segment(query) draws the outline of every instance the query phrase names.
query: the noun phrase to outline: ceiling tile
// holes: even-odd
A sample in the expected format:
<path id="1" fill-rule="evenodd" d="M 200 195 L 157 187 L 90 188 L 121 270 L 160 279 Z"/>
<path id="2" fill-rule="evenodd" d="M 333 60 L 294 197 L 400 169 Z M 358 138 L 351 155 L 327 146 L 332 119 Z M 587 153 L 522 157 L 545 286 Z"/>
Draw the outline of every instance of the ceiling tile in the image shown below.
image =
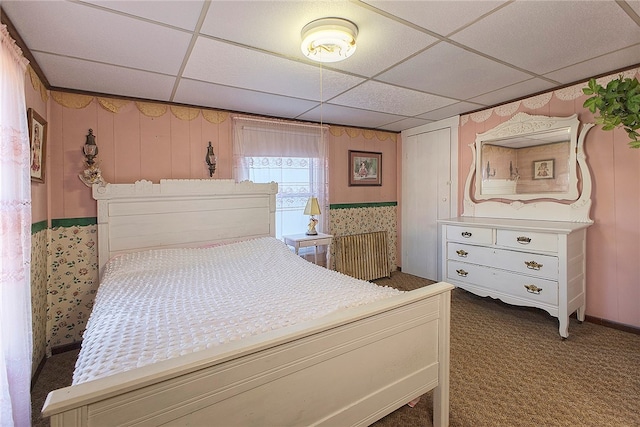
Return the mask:
<path id="1" fill-rule="evenodd" d="M 541 79 L 534 78 L 521 82 L 475 97 L 469 99 L 469 101 L 490 106 L 506 102 L 527 95 L 532 95 L 539 92 L 551 89 L 555 86 L 549 82 Z"/>
<path id="2" fill-rule="evenodd" d="M 327 123 L 350 126 L 369 128 L 377 128 L 383 125 L 404 119 L 404 117 L 372 111 L 368 111 L 360 109 L 328 104 L 323 104 L 322 107 L 317 107 L 310 111 L 298 117 L 298 119 L 307 121 Z"/>
<path id="3" fill-rule="evenodd" d="M 145 19 L 189 30 L 191 31 L 195 29 L 204 5 L 206 1 L 200 0 L 179 1 L 171 0 L 164 0 L 159 8 L 157 2 L 149 1 L 141 1 L 83 0 L 83 3 L 89 3 L 107 9 L 139 17 Z"/>
<path id="4" fill-rule="evenodd" d="M 640 40 L 640 27 L 613 1 L 565 1 L 544 2 L 532 1 L 516 1 L 453 36 L 452 39 L 493 57 L 539 74 L 548 73 L 588 59 L 597 56 L 635 44 Z M 551 8 L 540 6 L 546 4 L 553 7 L 553 13 L 549 13 Z"/>
<path id="5" fill-rule="evenodd" d="M 32 10 L 28 2 L 11 2 L 9 18 L 20 23 L 20 32 L 32 52 L 46 52 L 105 63 L 164 73 L 176 73 L 179 69 L 191 37 L 189 33 L 168 28 L 109 12 L 105 12 L 90 6 L 72 2 L 52 1 L 36 2 L 41 19 L 32 19 Z M 48 74 L 53 71 L 43 67 L 43 71 Z M 49 80 L 53 85 L 61 86 L 54 81 Z"/>
<path id="6" fill-rule="evenodd" d="M 352 21 L 358 27 L 357 46 L 355 54 L 346 61 L 328 64 L 328 68 L 333 68 L 364 76 L 370 77 L 384 70 L 433 43 L 436 39 L 422 32 L 396 22 L 351 2 L 343 1 L 255 1 L 251 2 L 212 2 L 202 29 L 202 33 L 222 39 L 235 41 L 244 45 L 254 46 L 269 52 L 274 52 L 295 60 L 307 61 L 300 49 L 302 28 L 311 21 L 326 17 L 338 17 Z M 238 25 L 238 22 L 251 23 L 248 25 Z M 244 4 L 250 6 L 244 7 L 238 6 Z M 387 37 L 391 33 L 395 37 Z"/>
<path id="7" fill-rule="evenodd" d="M 56 86 L 60 88 L 69 88 L 98 93 L 162 101 L 169 101 L 175 78 L 171 76 L 102 64 L 54 55 L 36 53 L 35 56 L 37 61 L 41 66 L 49 71 L 48 75 L 51 81 L 56 82 Z"/>
<path id="8" fill-rule="evenodd" d="M 400 88 L 384 83 L 372 81 L 368 81 L 330 100 L 331 103 L 375 111 L 407 116 L 414 116 L 430 110 L 442 107 L 457 102 L 454 100 L 408 89 Z"/>
<path id="9" fill-rule="evenodd" d="M 603 74 L 608 73 L 612 70 L 621 69 L 626 67 L 630 64 L 639 63 L 640 59 L 640 44 L 592 59 L 547 74 L 544 76 L 561 83 L 567 84 Z"/>
<path id="10" fill-rule="evenodd" d="M 528 79 L 530 75 L 454 46 L 448 43 L 442 42 L 411 59 L 381 75 L 376 79 L 405 87 L 462 100 Z"/>
<path id="11" fill-rule="evenodd" d="M 291 62 L 279 57 L 224 43 L 214 40 L 200 37 L 197 41 L 184 71 L 183 76 L 188 78 L 230 86 L 247 88 L 253 90 L 281 95 L 286 95 L 306 99 L 320 100 L 321 72 L 320 67 L 299 62 Z M 322 70 L 322 85 L 325 98 L 329 98 L 361 82 L 363 79 L 349 75 L 337 73 L 329 70 Z"/>
<path id="12" fill-rule="evenodd" d="M 448 118 L 465 113 L 466 112 L 482 108 L 484 105 L 467 102 L 459 102 L 454 104 L 438 109 L 433 110 L 421 115 L 417 116 L 417 118 L 426 119 L 430 121 L 435 121 Z"/>
<path id="13" fill-rule="evenodd" d="M 197 106 L 202 106 L 255 114 L 286 118 L 294 118 L 317 105 L 317 102 L 308 101 L 241 89 L 207 83 L 186 79 L 182 79 L 179 84 L 174 98 L 174 102 Z"/>
<path id="14" fill-rule="evenodd" d="M 379 9 L 443 36 L 447 35 L 469 24 L 498 7 L 509 2 L 501 1 L 442 1 L 438 2 L 430 1 L 417 2 L 413 1 L 390 1 L 366 0 L 365 2 Z"/>
<path id="15" fill-rule="evenodd" d="M 395 132 L 400 132 L 404 130 L 424 125 L 433 122 L 432 120 L 428 120 L 417 118 L 406 118 L 386 125 L 380 126 L 379 129 Z"/>

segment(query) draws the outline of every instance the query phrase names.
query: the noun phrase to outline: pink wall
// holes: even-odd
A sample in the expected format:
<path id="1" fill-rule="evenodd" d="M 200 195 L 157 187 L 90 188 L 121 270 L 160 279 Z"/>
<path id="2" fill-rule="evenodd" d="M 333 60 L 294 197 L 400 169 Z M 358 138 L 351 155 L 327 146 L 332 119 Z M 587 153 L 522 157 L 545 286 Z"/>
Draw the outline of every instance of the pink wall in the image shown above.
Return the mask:
<path id="1" fill-rule="evenodd" d="M 82 147 L 89 129 L 93 129 L 99 151 L 97 159 L 104 179 L 112 183 L 129 183 L 143 178 L 157 183 L 161 178 L 210 178 L 204 159 L 207 145 L 211 141 L 219 162 L 213 178 L 232 178 L 232 117 L 227 113 L 156 104 L 119 100 L 117 113 L 103 107 L 109 99 L 54 93 L 49 105 L 50 162 L 49 175 L 51 182 L 51 218 L 76 218 L 96 216 L 96 204 L 91 195 L 91 190 L 81 182 L 77 175 L 84 169 Z M 396 134 L 333 126 L 329 132 L 330 204 L 355 203 L 395 202 L 397 195 Z M 349 149 L 382 152 L 382 187 L 348 187 L 348 153 Z M 202 112 L 215 113 L 215 123 L 209 122 Z M 189 112 L 193 113 L 189 118 L 184 116 Z"/>
<path id="2" fill-rule="evenodd" d="M 332 131 L 329 135 L 329 181 L 330 203 L 335 204 L 365 203 L 376 202 L 397 202 L 398 188 L 396 180 L 397 174 L 396 149 L 400 139 L 399 135 L 382 132 L 367 131 L 363 132 L 345 132 L 336 136 L 340 132 Z M 348 185 L 349 175 L 348 169 L 349 165 L 349 150 L 376 152 L 382 152 L 382 186 L 373 186 L 357 187 Z"/>
<path id="3" fill-rule="evenodd" d="M 621 129 L 606 132 L 597 126 L 590 130 L 585 141 L 585 151 L 592 174 L 593 184 L 591 217 L 595 222 L 587 231 L 587 315 L 640 328 L 640 264 L 637 257 L 640 252 L 640 150 L 628 148 L 628 135 Z M 474 143 L 476 133 L 484 132 L 509 119 L 517 112 L 522 111 L 530 114 L 553 116 L 568 116 L 577 113 L 581 123 L 594 122 L 593 115 L 581 106 L 588 96 L 582 95 L 574 97 L 558 91 L 536 97 L 536 102 L 520 102 L 509 105 L 519 105 L 510 115 L 500 116 L 495 109 L 462 117 L 459 141 L 460 164 L 459 173 L 459 213 L 463 211 L 462 205 L 464 185 L 472 160 L 472 154 L 468 145 Z M 491 113 L 486 120 L 473 120 L 471 116 L 484 118 Z"/>
<path id="4" fill-rule="evenodd" d="M 32 208 L 32 223 L 37 223 L 49 219 L 48 212 L 48 198 L 47 189 L 50 182 L 49 177 L 49 163 L 47 160 L 51 151 L 47 148 L 45 151 L 45 170 L 44 168 L 45 178 L 44 183 L 32 181 L 31 186 Z M 39 79 L 32 73 L 28 72 L 25 84 L 25 99 L 27 108 L 31 108 L 39 114 L 45 121 L 50 122 L 48 115 L 48 94 L 44 91 L 39 91 L 42 86 Z M 52 126 L 48 126 L 49 131 Z"/>

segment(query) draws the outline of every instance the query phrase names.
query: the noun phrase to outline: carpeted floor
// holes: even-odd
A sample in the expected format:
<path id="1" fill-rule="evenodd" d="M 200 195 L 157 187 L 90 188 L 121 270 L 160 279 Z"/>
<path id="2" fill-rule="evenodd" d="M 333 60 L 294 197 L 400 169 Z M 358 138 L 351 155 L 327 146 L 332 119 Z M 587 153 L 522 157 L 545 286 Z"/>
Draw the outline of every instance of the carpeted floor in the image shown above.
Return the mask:
<path id="1" fill-rule="evenodd" d="M 586 322 L 581 324 L 571 317 L 569 340 L 560 340 L 557 320 L 541 310 L 510 306 L 491 299 L 478 297 L 457 288 L 452 292 L 450 402 L 450 427 L 537 427 L 570 426 L 593 427 L 640 427 L 638 403 L 640 396 L 640 336 Z M 38 414 L 48 391 L 70 384 L 77 350 L 56 355 L 47 360 L 32 392 L 33 426 L 48 425 Z M 374 424 L 378 427 L 431 426 L 431 396 L 427 393 L 415 408 L 403 407 Z M 378 279 L 376 283 L 409 291 L 433 282 L 395 271 L 390 279 Z"/>

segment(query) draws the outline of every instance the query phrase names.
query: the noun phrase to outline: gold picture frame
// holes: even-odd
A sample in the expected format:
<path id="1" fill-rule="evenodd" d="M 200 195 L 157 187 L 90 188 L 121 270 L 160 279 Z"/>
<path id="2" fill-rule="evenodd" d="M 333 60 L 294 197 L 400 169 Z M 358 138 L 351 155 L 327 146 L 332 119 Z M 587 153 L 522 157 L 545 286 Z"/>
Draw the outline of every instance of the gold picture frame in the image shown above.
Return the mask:
<path id="1" fill-rule="evenodd" d="M 36 111 L 31 108 L 27 109 L 27 117 L 29 134 L 30 150 L 30 175 L 32 181 L 43 183 L 45 182 L 46 150 L 47 136 L 47 123 Z"/>

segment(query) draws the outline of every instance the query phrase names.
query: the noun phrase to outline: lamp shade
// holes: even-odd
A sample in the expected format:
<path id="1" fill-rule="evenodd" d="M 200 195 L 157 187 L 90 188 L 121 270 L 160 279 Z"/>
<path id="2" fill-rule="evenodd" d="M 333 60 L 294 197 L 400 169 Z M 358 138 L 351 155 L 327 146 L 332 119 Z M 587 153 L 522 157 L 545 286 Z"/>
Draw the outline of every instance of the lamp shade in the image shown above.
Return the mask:
<path id="1" fill-rule="evenodd" d="M 307 202 L 304 212 L 304 215 L 319 215 L 321 214 L 319 205 L 318 200 L 316 197 L 310 197 Z"/>

